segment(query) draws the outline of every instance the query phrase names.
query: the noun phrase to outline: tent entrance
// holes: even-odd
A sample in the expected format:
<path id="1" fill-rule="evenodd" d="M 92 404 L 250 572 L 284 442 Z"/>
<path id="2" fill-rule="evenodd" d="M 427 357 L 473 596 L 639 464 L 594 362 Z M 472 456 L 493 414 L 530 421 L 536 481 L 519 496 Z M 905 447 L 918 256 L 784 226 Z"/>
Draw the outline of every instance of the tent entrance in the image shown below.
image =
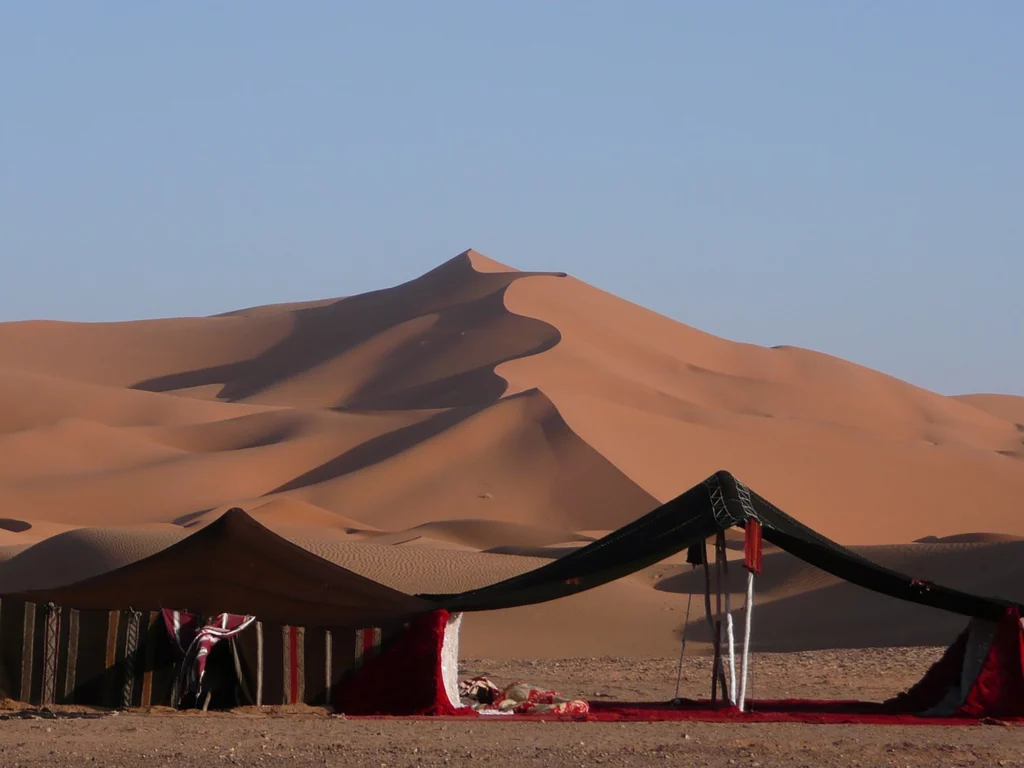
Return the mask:
<path id="1" fill-rule="evenodd" d="M 249 706 L 255 704 L 241 669 L 237 644 L 233 637 L 225 641 L 217 643 L 208 654 L 202 683 L 199 691 L 187 693 L 178 703 L 178 709 L 226 710 L 241 706 Z"/>

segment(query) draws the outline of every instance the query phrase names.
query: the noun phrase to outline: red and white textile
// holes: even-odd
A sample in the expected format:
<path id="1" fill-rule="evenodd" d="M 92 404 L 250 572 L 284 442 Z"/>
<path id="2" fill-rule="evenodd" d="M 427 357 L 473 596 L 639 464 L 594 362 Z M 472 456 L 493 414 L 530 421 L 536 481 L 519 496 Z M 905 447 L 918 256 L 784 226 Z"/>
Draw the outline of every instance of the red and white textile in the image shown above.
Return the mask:
<path id="1" fill-rule="evenodd" d="M 337 685 L 331 693 L 334 712 L 348 716 L 373 716 L 474 715 L 473 710 L 460 704 L 457 681 L 459 627 L 461 622 L 461 613 L 450 614 L 444 610 L 434 610 L 411 619 L 407 628 L 371 658 L 364 657 L 361 667 Z"/>
<path id="2" fill-rule="evenodd" d="M 889 709 L 934 717 L 1009 718 L 1024 718 L 1024 628 L 1019 609 L 1009 606 L 998 623 L 975 618 L 945 653 L 912 688 L 884 703 Z"/>
<path id="3" fill-rule="evenodd" d="M 547 714 L 586 715 L 590 709 L 588 702 L 566 698 L 554 691 L 537 689 L 520 682 L 514 683 L 503 691 L 485 677 L 478 677 L 469 680 L 461 681 L 459 685 L 461 698 L 475 702 L 472 708 L 482 714 Z"/>
<path id="4" fill-rule="evenodd" d="M 214 646 L 221 640 L 233 637 L 251 625 L 255 620 L 254 616 L 223 613 L 205 621 L 200 615 L 179 611 L 164 609 L 162 613 L 168 632 L 184 656 L 182 667 L 182 677 L 186 676 L 186 686 L 179 690 L 181 694 L 191 691 L 199 692 L 205 671 L 207 657 Z"/>

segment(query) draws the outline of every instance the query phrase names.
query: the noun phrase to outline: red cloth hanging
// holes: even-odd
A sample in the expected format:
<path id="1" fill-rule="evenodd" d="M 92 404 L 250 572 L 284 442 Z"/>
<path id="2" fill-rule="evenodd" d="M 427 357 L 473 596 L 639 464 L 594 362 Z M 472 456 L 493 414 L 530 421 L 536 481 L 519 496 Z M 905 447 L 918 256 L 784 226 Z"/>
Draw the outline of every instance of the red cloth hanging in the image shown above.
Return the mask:
<path id="1" fill-rule="evenodd" d="M 745 549 L 744 566 L 750 571 L 755 574 L 760 575 L 762 570 L 762 527 L 758 520 L 751 518 L 745 522 Z"/>

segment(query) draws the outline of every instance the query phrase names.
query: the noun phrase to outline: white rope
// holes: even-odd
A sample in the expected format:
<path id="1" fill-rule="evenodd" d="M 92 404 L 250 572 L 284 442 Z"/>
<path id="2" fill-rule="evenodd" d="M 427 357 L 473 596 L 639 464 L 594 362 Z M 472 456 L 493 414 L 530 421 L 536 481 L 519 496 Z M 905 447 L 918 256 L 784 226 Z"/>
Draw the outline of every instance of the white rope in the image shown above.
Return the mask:
<path id="1" fill-rule="evenodd" d="M 740 693 L 738 705 L 740 712 L 745 711 L 749 665 L 749 650 L 751 631 L 754 590 L 754 572 L 749 570 L 747 581 L 743 651 L 742 658 L 742 673 Z"/>
<path id="2" fill-rule="evenodd" d="M 727 633 L 729 657 L 730 686 L 728 694 L 728 698 L 731 704 L 736 705 L 737 680 L 733 617 L 731 612 L 730 595 L 731 590 L 730 586 L 727 582 L 725 585 L 725 604 Z"/>

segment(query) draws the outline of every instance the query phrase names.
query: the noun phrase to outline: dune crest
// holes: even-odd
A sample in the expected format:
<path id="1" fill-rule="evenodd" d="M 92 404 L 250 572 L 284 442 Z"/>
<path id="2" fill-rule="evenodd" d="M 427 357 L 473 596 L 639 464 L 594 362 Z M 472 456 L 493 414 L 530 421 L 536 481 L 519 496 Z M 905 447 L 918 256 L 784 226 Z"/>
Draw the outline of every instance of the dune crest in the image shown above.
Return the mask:
<path id="1" fill-rule="evenodd" d="M 958 401 L 965 403 L 1005 421 L 1013 422 L 1022 433 L 1024 433 L 1024 396 L 989 394 L 956 395 Z"/>
<path id="2" fill-rule="evenodd" d="M 509 393 L 536 386 L 548 396 L 574 431 L 646 491 L 664 502 L 719 468 L 726 466 L 806 523 L 845 543 L 901 542 L 928 535 L 961 533 L 967 509 L 972 525 L 1007 533 L 1024 534 L 1024 524 L 1013 501 L 1024 493 L 1024 435 L 1018 425 L 997 414 L 956 398 L 946 397 L 828 355 L 796 348 L 771 349 L 728 341 L 675 322 L 573 279 L 556 282 L 537 276 L 511 286 L 505 297 L 511 310 L 559 327 L 561 343 L 539 355 L 510 361 L 497 369 L 510 383 Z"/>

